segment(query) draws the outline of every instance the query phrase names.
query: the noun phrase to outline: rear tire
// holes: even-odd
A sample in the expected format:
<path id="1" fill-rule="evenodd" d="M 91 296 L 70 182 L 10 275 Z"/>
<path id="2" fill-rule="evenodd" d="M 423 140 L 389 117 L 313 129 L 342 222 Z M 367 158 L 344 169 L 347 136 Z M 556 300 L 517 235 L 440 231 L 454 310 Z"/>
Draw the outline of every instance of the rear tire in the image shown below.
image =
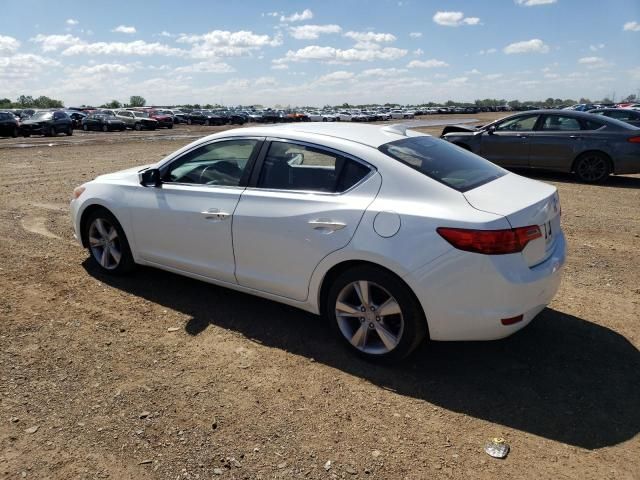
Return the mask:
<path id="1" fill-rule="evenodd" d="M 120 224 L 113 214 L 104 208 L 100 208 L 90 213 L 84 224 L 83 237 L 86 241 L 89 253 L 92 259 L 102 272 L 117 275 L 129 272 L 135 268 L 135 263 L 125 234 Z"/>
<path id="2" fill-rule="evenodd" d="M 358 355 L 368 360 L 384 362 L 392 362 L 402 360 L 414 351 L 427 335 L 428 331 L 426 320 L 421 306 L 407 285 L 398 277 L 389 271 L 370 265 L 363 265 L 351 268 L 339 275 L 330 287 L 324 307 L 324 311 L 334 330 L 347 348 Z"/>
<path id="3" fill-rule="evenodd" d="M 87 124 L 83 124 L 82 128 L 83 128 L 84 131 L 88 131 L 89 129 Z"/>
<path id="4" fill-rule="evenodd" d="M 611 167 L 608 159 L 605 155 L 598 152 L 586 152 L 578 157 L 574 165 L 574 171 L 577 177 L 581 182 L 588 183 L 601 183 L 608 179 L 611 172 Z"/>
<path id="5" fill-rule="evenodd" d="M 107 125 L 103 125 L 102 130 L 104 132 L 108 132 L 109 130 L 108 126 Z"/>
<path id="6" fill-rule="evenodd" d="M 68 136 L 72 136 L 73 134 L 73 130 L 72 126 L 69 126 L 66 132 L 67 137 Z"/>
<path id="7" fill-rule="evenodd" d="M 12 138 L 17 138 L 19 134 L 19 129 L 16 127 L 15 127 L 12 132 Z"/>
<path id="8" fill-rule="evenodd" d="M 139 123 L 135 123 L 134 128 L 137 131 L 141 131 L 142 129 L 142 125 Z"/>

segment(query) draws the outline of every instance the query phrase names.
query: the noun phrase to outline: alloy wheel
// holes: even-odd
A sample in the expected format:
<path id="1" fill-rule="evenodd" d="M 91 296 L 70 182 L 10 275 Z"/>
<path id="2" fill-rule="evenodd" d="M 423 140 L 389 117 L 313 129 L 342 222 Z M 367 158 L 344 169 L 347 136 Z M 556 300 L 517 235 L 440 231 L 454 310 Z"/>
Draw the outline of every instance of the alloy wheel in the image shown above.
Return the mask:
<path id="1" fill-rule="evenodd" d="M 404 321 L 400 305 L 396 299 L 385 289 L 376 283 L 364 280 L 360 280 L 348 284 L 338 294 L 335 307 L 335 316 L 340 330 L 344 337 L 356 348 L 364 353 L 378 355 L 387 353 L 396 348 L 402 337 L 404 329 Z"/>
<path id="2" fill-rule="evenodd" d="M 96 218 L 91 224 L 89 230 L 89 244 L 91 252 L 95 260 L 104 268 L 108 270 L 113 270 L 117 268 L 120 263 L 122 257 L 122 253 L 120 241 L 117 230 L 107 219 L 101 218 Z"/>
<path id="3" fill-rule="evenodd" d="M 606 161 L 601 155 L 589 155 L 584 157 L 578 162 L 577 169 L 578 176 L 585 181 L 590 182 L 596 182 L 605 177 L 608 173 L 608 166 Z"/>

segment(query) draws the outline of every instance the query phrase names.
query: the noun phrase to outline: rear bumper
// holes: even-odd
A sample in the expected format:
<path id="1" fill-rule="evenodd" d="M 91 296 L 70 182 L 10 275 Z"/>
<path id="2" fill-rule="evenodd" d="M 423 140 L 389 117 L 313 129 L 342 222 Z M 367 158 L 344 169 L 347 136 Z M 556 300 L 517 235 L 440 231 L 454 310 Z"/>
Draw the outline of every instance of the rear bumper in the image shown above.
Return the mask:
<path id="1" fill-rule="evenodd" d="M 557 239 L 553 253 L 545 262 L 532 268 L 526 267 L 520 254 L 490 256 L 464 252 L 453 249 L 430 263 L 411 273 L 404 278 L 416 294 L 423 307 L 428 323 L 431 340 L 456 341 L 494 340 L 506 337 L 525 327 L 532 319 L 550 303 L 559 288 L 562 270 L 566 260 L 566 241 L 562 234 Z M 500 320 L 515 317 L 523 314 L 523 319 L 513 325 L 503 326 Z"/>
<path id="2" fill-rule="evenodd" d="M 629 153 L 617 156 L 614 162 L 614 174 L 636 174 L 640 173 L 640 146 L 634 145 L 634 147 L 637 147 L 638 152 Z"/>

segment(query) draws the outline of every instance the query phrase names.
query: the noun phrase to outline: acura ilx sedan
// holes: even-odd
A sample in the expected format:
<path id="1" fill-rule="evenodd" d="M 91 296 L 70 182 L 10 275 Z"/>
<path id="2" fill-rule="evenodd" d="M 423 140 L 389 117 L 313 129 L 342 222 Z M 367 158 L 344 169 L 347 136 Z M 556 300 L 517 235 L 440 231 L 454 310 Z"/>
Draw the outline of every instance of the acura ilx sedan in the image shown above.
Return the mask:
<path id="1" fill-rule="evenodd" d="M 136 264 L 155 267 L 281 302 L 326 317 L 344 343 L 355 352 L 370 359 L 397 360 L 410 354 L 423 340 L 489 340 L 505 337 L 524 327 L 551 301 L 559 286 L 565 255 L 565 240 L 560 223 L 560 204 L 556 188 L 509 172 L 476 155 L 440 139 L 395 125 L 385 127 L 336 123 L 297 123 L 231 130 L 201 139 L 171 154 L 158 163 L 101 176 L 75 189 L 70 209 L 76 237 L 103 271 L 114 274 L 129 272 Z"/>

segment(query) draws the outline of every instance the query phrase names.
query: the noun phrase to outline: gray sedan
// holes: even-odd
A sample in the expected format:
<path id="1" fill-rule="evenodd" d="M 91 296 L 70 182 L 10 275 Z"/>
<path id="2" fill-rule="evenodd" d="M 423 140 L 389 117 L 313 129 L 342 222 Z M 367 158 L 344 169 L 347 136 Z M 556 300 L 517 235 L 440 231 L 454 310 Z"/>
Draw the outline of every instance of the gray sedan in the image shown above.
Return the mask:
<path id="1" fill-rule="evenodd" d="M 444 129 L 442 138 L 479 155 L 499 165 L 509 168 L 533 168 L 575 173 L 579 180 L 590 183 L 602 182 L 611 174 L 629 174 L 640 173 L 640 128 L 614 119 L 583 112 L 560 110 L 539 110 L 525 112 L 510 116 L 481 127 L 448 126 Z"/>

